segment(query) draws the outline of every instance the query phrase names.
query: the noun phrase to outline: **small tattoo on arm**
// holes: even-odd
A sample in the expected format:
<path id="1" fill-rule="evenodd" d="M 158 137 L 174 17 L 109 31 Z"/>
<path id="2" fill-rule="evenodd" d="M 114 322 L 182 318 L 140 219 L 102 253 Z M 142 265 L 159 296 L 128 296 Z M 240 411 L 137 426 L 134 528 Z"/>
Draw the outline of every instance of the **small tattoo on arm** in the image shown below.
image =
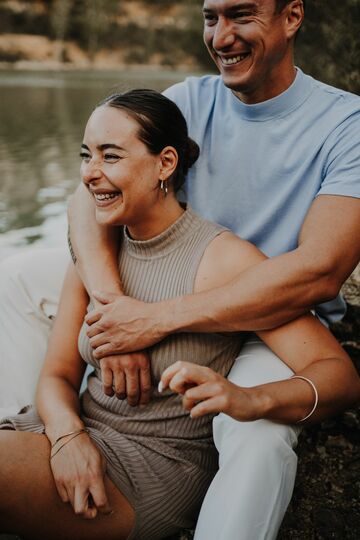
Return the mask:
<path id="1" fill-rule="evenodd" d="M 77 261 L 77 258 L 74 251 L 71 241 L 70 232 L 70 226 L 68 226 L 68 230 L 67 235 L 68 245 L 72 260 L 75 265 Z"/>

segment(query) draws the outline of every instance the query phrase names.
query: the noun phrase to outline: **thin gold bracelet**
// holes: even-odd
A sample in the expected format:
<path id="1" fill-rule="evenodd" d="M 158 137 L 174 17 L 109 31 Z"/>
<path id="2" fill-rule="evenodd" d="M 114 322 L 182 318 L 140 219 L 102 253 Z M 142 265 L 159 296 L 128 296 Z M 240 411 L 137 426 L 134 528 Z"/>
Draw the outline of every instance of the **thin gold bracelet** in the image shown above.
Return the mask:
<path id="1" fill-rule="evenodd" d="M 72 431 L 66 434 L 59 436 L 51 446 L 51 448 L 54 448 L 57 443 L 64 438 L 71 435 L 83 433 L 82 432 L 87 432 L 86 428 L 80 428 L 80 429 Z"/>
<path id="2" fill-rule="evenodd" d="M 317 407 L 319 399 L 318 394 L 318 392 L 315 385 L 311 380 L 306 377 L 299 375 L 295 375 L 290 378 L 292 379 L 301 379 L 307 382 L 312 388 L 314 392 L 315 398 L 314 404 L 311 410 L 305 417 L 295 423 L 301 423 L 308 419 L 315 411 Z"/>
<path id="3" fill-rule="evenodd" d="M 62 448 L 74 439 L 83 433 L 88 432 L 87 428 L 83 430 L 79 431 L 73 435 L 70 439 L 64 442 L 55 452 L 50 455 L 50 461 L 59 453 Z"/>

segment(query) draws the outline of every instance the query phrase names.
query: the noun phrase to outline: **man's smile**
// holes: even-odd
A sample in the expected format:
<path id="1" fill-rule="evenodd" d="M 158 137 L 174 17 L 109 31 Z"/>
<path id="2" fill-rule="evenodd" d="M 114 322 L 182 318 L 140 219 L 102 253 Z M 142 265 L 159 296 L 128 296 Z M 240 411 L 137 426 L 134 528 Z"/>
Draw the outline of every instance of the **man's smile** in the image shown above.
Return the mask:
<path id="1" fill-rule="evenodd" d="M 250 56 L 250 52 L 246 52 L 231 56 L 228 55 L 226 56 L 216 53 L 215 53 L 219 59 L 222 65 L 227 66 L 229 66 L 237 64 L 241 62 Z"/>

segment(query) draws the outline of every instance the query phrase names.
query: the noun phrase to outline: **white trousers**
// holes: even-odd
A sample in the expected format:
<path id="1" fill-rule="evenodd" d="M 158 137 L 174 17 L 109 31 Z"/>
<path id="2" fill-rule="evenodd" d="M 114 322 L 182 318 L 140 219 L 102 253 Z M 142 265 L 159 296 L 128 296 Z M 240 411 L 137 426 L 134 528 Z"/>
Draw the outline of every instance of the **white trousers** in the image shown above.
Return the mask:
<path id="1" fill-rule="evenodd" d="M 297 469 L 297 457 L 293 449 L 296 445 L 300 428 L 263 420 L 251 422 L 239 422 L 224 414 L 219 414 L 213 420 L 213 434 L 215 443 L 219 453 L 219 469 L 209 488 L 202 505 L 196 529 L 195 540 L 271 540 L 275 539 L 292 495 Z M 246 342 L 228 377 L 233 383 L 246 387 L 289 378 L 293 373 L 266 345 L 254 336 Z"/>
<path id="2" fill-rule="evenodd" d="M 297 458 L 293 449 L 296 445 L 299 429 L 264 420 L 252 422 L 238 422 L 221 413 L 214 420 L 213 426 L 215 443 L 219 453 L 219 469 L 204 499 L 195 533 L 195 540 L 270 540 L 275 539 L 292 494 L 296 474 Z M 56 311 L 62 282 L 70 258 L 64 249 L 44 249 L 22 253 L 11 257 L 0 263 L 0 417 L 17 412 L 22 406 L 34 402 L 35 388 L 46 350 L 48 337 Z M 244 346 L 229 375 L 229 379 L 242 386 L 251 386 L 291 377 L 292 371 L 258 339 L 251 336 Z"/>
<path id="3" fill-rule="evenodd" d="M 52 320 L 57 311 L 58 301 L 63 280 L 69 260 L 68 250 L 64 249 L 39 249 L 26 251 L 3 260 L 0 264 L 0 417 L 18 412 L 21 407 L 34 402 L 36 385 L 46 351 L 48 338 L 52 325 Z"/>

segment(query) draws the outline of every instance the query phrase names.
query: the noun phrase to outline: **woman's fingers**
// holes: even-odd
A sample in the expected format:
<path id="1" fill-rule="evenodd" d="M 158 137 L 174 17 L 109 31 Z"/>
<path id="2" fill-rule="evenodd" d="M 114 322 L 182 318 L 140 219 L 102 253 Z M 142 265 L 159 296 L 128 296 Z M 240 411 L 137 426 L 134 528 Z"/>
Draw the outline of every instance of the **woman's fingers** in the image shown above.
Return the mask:
<path id="1" fill-rule="evenodd" d="M 105 395 L 112 396 L 114 390 L 118 399 L 124 399 L 127 397 L 130 405 L 145 404 L 149 402 L 151 394 L 151 377 L 150 360 L 148 354 L 142 351 L 134 353 L 107 356 L 100 359 L 100 364 Z"/>
<path id="2" fill-rule="evenodd" d="M 75 514 L 82 516 L 86 519 L 92 519 L 96 517 L 97 513 L 97 509 L 95 505 L 91 504 L 90 493 L 88 489 L 78 484 L 75 488 L 73 506 Z"/>
<path id="3" fill-rule="evenodd" d="M 94 519 L 99 512 L 105 514 L 110 514 L 112 510 L 106 493 L 104 481 L 101 468 L 89 478 L 84 477 L 82 481 L 75 484 L 73 492 L 72 505 L 75 513 L 87 519 Z"/>
<path id="4" fill-rule="evenodd" d="M 183 405 L 186 410 L 190 410 L 192 418 L 212 413 L 225 413 L 237 420 L 244 421 L 256 420 L 259 418 L 257 414 L 258 404 L 253 394 L 250 389 L 239 387 L 217 373 L 215 381 L 198 386 L 191 389 L 186 392 L 183 399 Z"/>
<path id="5" fill-rule="evenodd" d="M 128 369 L 125 371 L 126 383 L 126 393 L 128 404 L 131 406 L 136 406 L 139 401 L 140 389 L 140 385 L 138 369 Z"/>
<path id="6" fill-rule="evenodd" d="M 103 478 L 99 478 L 99 480 L 90 487 L 90 494 L 91 492 L 90 500 L 92 500 L 98 511 L 103 514 L 110 514 L 113 510 L 109 502 L 105 488 L 105 484 L 104 483 Z"/>
<path id="7" fill-rule="evenodd" d="M 186 391 L 183 398 L 183 405 L 186 410 L 193 411 L 194 407 L 200 402 L 206 403 L 205 401 L 217 397 L 216 406 L 219 408 L 215 411 L 210 412 L 220 412 L 224 409 L 220 409 L 220 407 L 224 407 L 226 404 L 226 391 L 220 381 L 216 382 L 205 383 L 201 385 L 192 388 Z M 215 405 L 213 402 L 212 405 Z"/>
<path id="8" fill-rule="evenodd" d="M 66 487 L 61 483 L 59 482 L 55 482 L 56 487 L 60 498 L 62 501 L 62 502 L 66 503 L 70 501 Z"/>
<path id="9" fill-rule="evenodd" d="M 221 407 L 219 397 L 215 396 L 199 403 L 192 407 L 190 414 L 192 418 L 196 418 L 208 414 L 212 414 L 216 413 L 221 412 Z"/>
<path id="10" fill-rule="evenodd" d="M 163 373 L 161 379 L 161 384 L 159 388 L 162 389 L 169 387 L 175 392 L 183 394 L 190 386 L 199 385 L 213 379 L 216 374 L 214 371 L 209 368 L 186 362 L 179 361 L 168 367 Z"/>
<path id="11" fill-rule="evenodd" d="M 101 371 L 101 375 L 104 393 L 111 398 L 114 394 L 113 385 L 113 373 L 111 369 L 105 365 L 101 364 L 100 363 Z"/>
<path id="12" fill-rule="evenodd" d="M 234 392 L 233 385 L 223 377 L 209 368 L 186 362 L 179 361 L 167 368 L 162 375 L 159 387 L 160 391 L 168 387 L 175 392 L 180 394 L 184 394 L 183 401 L 183 405 L 185 409 L 191 411 L 191 416 L 196 417 L 211 413 L 226 412 L 230 410 Z"/>
<path id="13" fill-rule="evenodd" d="M 151 393 L 152 385 L 151 378 L 150 363 L 148 362 L 147 364 L 141 367 L 139 371 L 140 385 L 140 395 L 139 404 L 142 405 L 149 403 L 151 397 Z"/>
<path id="14" fill-rule="evenodd" d="M 160 392 L 165 389 L 168 388 L 169 384 L 172 379 L 183 367 L 185 363 L 183 362 L 178 361 L 168 367 L 162 374 L 160 382 L 158 388 Z"/>
<path id="15" fill-rule="evenodd" d="M 124 371 L 117 369 L 119 370 L 114 370 L 113 375 L 113 385 L 115 392 L 117 398 L 122 400 L 126 398 L 126 377 Z"/>

